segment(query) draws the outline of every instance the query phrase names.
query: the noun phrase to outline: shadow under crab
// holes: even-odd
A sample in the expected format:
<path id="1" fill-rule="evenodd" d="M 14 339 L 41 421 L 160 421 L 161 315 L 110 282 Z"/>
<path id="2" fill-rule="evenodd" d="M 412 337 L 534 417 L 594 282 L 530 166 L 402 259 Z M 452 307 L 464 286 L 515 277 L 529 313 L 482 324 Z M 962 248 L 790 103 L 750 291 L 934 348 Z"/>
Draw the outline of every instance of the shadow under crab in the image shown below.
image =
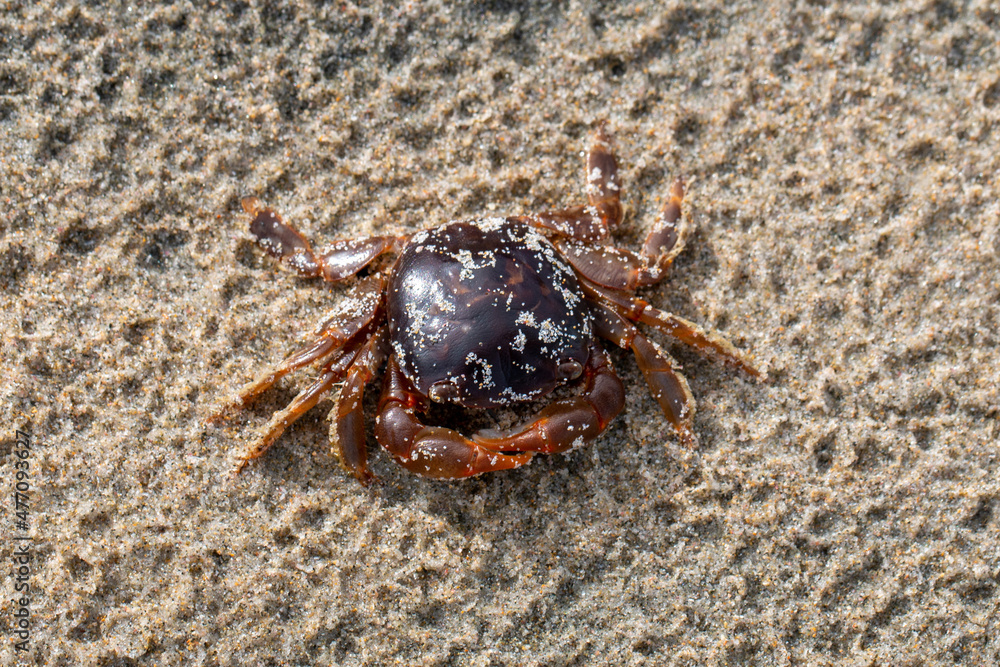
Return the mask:
<path id="1" fill-rule="evenodd" d="M 291 371 L 313 364 L 321 369 L 315 381 L 272 418 L 263 435 L 243 457 L 239 469 L 264 454 L 283 432 L 340 382 L 332 416 L 331 442 L 343 466 L 365 485 L 373 479 L 367 464 L 362 403 L 364 389 L 383 364 L 388 365 L 374 427 L 375 439 L 404 467 L 427 478 L 454 479 L 519 467 L 538 454 L 564 451 L 595 439 L 624 407 L 624 389 L 599 342 L 601 338 L 632 351 L 655 399 L 683 441 L 693 446 L 694 399 L 673 358 L 639 331 L 637 323 L 651 326 L 702 355 L 761 378 L 754 366 L 726 340 L 683 319 L 657 309 L 635 295 L 636 289 L 659 282 L 683 247 L 688 227 L 682 223 L 683 180 L 677 178 L 639 254 L 610 245 L 610 234 L 623 219 L 617 161 L 604 122 L 597 125 L 587 161 L 587 204 L 563 210 L 503 218 L 493 217 L 454 222 L 410 235 L 380 236 L 340 241 L 317 253 L 295 228 L 253 197 L 242 202 L 252 219 L 250 230 L 264 250 L 301 275 L 336 282 L 350 279 L 384 253 L 398 256 L 386 271 L 361 279 L 336 314 L 320 326 L 310 343 L 242 389 L 226 409 L 245 405 Z M 543 398 L 559 386 L 574 382 L 583 386 L 578 395 L 550 403 L 527 422 L 502 432 L 480 431 L 468 436 L 446 427 L 424 425 L 419 416 L 434 402 L 481 408 L 509 406 Z"/>

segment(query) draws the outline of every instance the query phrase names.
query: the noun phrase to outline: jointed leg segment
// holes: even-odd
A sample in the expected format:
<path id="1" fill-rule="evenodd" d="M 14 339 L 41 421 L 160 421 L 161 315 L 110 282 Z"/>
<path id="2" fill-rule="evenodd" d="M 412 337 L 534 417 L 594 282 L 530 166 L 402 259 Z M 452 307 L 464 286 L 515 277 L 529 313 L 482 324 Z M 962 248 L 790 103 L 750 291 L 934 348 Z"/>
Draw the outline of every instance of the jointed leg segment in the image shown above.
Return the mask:
<path id="1" fill-rule="evenodd" d="M 621 223 L 624 217 L 624 210 L 620 202 L 621 188 L 617 161 L 614 153 L 613 142 L 606 129 L 607 121 L 601 121 L 596 128 L 588 156 L 586 177 L 588 204 L 596 209 L 600 219 L 608 231 L 614 231 Z"/>
<path id="2" fill-rule="evenodd" d="M 757 379 L 762 379 L 762 375 L 744 355 L 722 336 L 706 330 L 691 322 L 677 316 L 652 307 L 645 300 L 624 294 L 581 281 L 581 285 L 588 297 L 625 319 L 634 323 L 641 323 L 652 326 L 677 341 L 689 346 L 702 357 L 720 362 L 732 368 L 736 368 Z"/>
<path id="3" fill-rule="evenodd" d="M 357 348 L 347 351 L 325 365 L 321 374 L 310 386 L 298 394 L 291 404 L 273 415 L 263 434 L 254 444 L 251 449 L 242 456 L 236 472 L 241 472 L 249 462 L 262 456 L 285 430 L 316 405 L 326 392 L 330 390 L 351 366 L 358 355 Z"/>
<path id="4" fill-rule="evenodd" d="M 609 309 L 597 307 L 595 311 L 595 323 L 597 332 L 603 337 L 614 342 L 623 349 L 631 349 L 651 391 L 668 420 L 675 428 L 686 444 L 695 445 L 695 438 L 692 428 L 695 404 L 686 379 L 674 369 L 676 364 L 669 355 L 643 336 L 635 326 Z"/>
<path id="5" fill-rule="evenodd" d="M 385 357 L 388 329 L 382 326 L 365 344 L 350 367 L 331 412 L 331 446 L 334 454 L 338 456 L 342 466 L 351 473 L 365 486 L 369 485 L 373 478 L 367 466 L 367 453 L 365 443 L 363 405 L 364 388 L 381 365 Z"/>
<path id="6" fill-rule="evenodd" d="M 619 227 L 625 213 L 620 201 L 621 190 L 617 162 L 613 152 L 612 141 L 602 121 L 595 131 L 588 157 L 586 175 L 588 204 L 560 210 L 522 216 L 515 218 L 561 237 L 588 243 L 602 243 L 608 240 L 609 231 Z"/>
<path id="7" fill-rule="evenodd" d="M 364 280 L 353 291 L 349 302 L 352 306 L 352 311 L 332 318 L 321 326 L 312 342 L 286 358 L 281 363 L 258 376 L 255 380 L 241 388 L 235 397 L 221 407 L 208 420 L 213 421 L 224 416 L 231 410 L 245 405 L 268 389 L 288 373 L 314 363 L 323 363 L 353 343 L 358 338 L 367 335 L 378 319 L 383 307 L 384 278 L 373 277 Z"/>
<path id="8" fill-rule="evenodd" d="M 275 211 L 264 206 L 258 199 L 252 197 L 242 200 L 243 209 L 253 217 L 250 230 L 265 251 L 304 277 L 321 277 L 328 281 L 336 282 L 353 276 L 383 253 L 399 251 L 407 241 L 407 236 L 374 236 L 366 238 L 337 241 L 319 254 L 315 253 L 306 239 L 295 227 L 283 221 Z"/>
<path id="9" fill-rule="evenodd" d="M 594 245 L 581 238 L 557 239 L 556 244 L 562 253 L 579 273 L 598 285 L 619 290 L 633 291 L 640 287 L 656 283 L 663 278 L 675 258 L 683 248 L 687 233 L 688 227 L 680 223 L 683 194 L 683 181 L 679 178 L 674 181 L 668 202 L 663 206 L 652 231 L 648 234 L 640 254 L 609 246 Z"/>

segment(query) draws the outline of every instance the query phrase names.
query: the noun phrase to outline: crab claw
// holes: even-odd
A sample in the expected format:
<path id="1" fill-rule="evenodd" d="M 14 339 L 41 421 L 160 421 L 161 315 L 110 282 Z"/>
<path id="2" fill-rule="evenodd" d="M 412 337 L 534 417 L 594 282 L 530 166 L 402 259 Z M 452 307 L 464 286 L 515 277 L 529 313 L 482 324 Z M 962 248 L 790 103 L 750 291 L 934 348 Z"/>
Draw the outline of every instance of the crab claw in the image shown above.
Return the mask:
<path id="1" fill-rule="evenodd" d="M 536 418 L 509 432 L 481 431 L 473 436 L 476 443 L 495 451 L 517 451 L 549 453 L 565 451 L 590 441 L 602 433 L 624 406 L 624 387 L 612 368 L 605 352 L 594 343 L 584 372 L 586 379 L 583 395 L 553 403 L 541 410 Z"/>
<path id="2" fill-rule="evenodd" d="M 425 425 L 414 414 L 426 408 L 426 400 L 412 390 L 394 357 L 390 357 L 375 427 L 375 438 L 400 464 L 415 473 L 427 477 L 446 480 L 465 478 L 488 472 L 516 468 L 531 460 L 532 453 L 508 454 L 496 451 L 476 443 L 450 429 Z"/>

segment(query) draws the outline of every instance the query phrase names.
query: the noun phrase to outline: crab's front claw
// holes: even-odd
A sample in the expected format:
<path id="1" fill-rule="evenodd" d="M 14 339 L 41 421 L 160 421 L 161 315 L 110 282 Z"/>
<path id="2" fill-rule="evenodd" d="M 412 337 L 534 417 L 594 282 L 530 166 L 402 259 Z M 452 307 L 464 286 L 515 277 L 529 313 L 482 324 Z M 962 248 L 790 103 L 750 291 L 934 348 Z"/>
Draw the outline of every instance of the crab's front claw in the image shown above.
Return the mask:
<path id="1" fill-rule="evenodd" d="M 587 443 L 601 434 L 624 407 L 624 387 L 612 368 L 605 352 L 596 343 L 592 346 L 585 372 L 585 388 L 581 396 L 556 402 L 542 409 L 536 418 L 508 432 L 481 431 L 472 437 L 476 443 L 495 451 L 513 451 L 549 453 L 565 451 Z"/>
<path id="2" fill-rule="evenodd" d="M 435 479 L 459 479 L 490 472 L 520 467 L 532 459 L 532 453 L 509 454 L 493 451 L 474 442 L 450 429 L 425 425 L 414 414 L 423 408 L 425 400 L 411 390 L 395 359 L 390 357 L 375 427 L 375 438 L 400 464 L 412 472 Z"/>

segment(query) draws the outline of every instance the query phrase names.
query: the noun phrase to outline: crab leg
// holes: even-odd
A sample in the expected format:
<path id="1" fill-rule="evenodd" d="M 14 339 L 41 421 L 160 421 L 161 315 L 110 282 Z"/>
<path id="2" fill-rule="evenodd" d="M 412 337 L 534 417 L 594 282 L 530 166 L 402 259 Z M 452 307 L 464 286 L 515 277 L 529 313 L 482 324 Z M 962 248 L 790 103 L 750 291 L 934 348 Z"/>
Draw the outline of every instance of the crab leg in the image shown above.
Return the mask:
<path id="1" fill-rule="evenodd" d="M 275 384 L 281 378 L 293 371 L 318 361 L 322 362 L 352 343 L 355 338 L 366 333 L 374 322 L 378 321 L 381 310 L 385 280 L 381 277 L 373 277 L 360 282 L 344 302 L 343 311 L 333 315 L 319 327 L 313 342 L 289 356 L 276 366 L 266 371 L 245 386 L 231 399 L 220 407 L 208 418 L 209 423 L 220 419 L 233 409 L 244 406 Z"/>
<path id="2" fill-rule="evenodd" d="M 685 183 L 682 177 L 677 177 L 673 182 L 668 200 L 663 205 L 652 229 L 645 239 L 642 250 L 642 255 L 647 264 L 646 274 L 640 274 L 640 285 L 649 285 L 661 280 L 678 254 L 682 251 L 691 227 L 681 223 Z"/>
<path id="3" fill-rule="evenodd" d="M 605 352 L 594 342 L 585 371 L 585 387 L 583 395 L 555 402 L 544 408 L 535 419 L 515 429 L 496 435 L 484 431 L 473 435 L 473 440 L 478 444 L 495 451 L 507 451 L 553 453 L 577 447 L 593 439 L 605 430 L 608 424 L 623 409 L 625 396 L 623 385 L 613 370 Z"/>
<path id="4" fill-rule="evenodd" d="M 580 205 L 557 211 L 551 211 L 513 217 L 512 220 L 524 222 L 544 231 L 553 232 L 558 235 L 590 243 L 597 243 L 606 241 L 608 236 L 606 226 L 601 219 L 599 213 L 595 207 L 588 205 Z"/>
<path id="5" fill-rule="evenodd" d="M 321 277 L 328 281 L 337 282 L 353 276 L 383 253 L 399 251 L 407 240 L 407 236 L 374 236 L 366 238 L 337 241 L 319 254 L 315 253 L 306 239 L 295 227 L 283 221 L 274 210 L 264 206 L 257 198 L 252 197 L 242 200 L 243 209 L 253 217 L 249 230 L 256 238 L 258 244 L 269 254 L 296 271 L 303 277 Z"/>
<path id="6" fill-rule="evenodd" d="M 595 130 L 588 158 L 586 179 L 588 203 L 597 209 L 601 220 L 609 231 L 613 231 L 623 222 L 624 210 L 620 202 L 621 186 L 618 170 L 618 164 L 614 153 L 613 142 L 607 131 L 607 121 L 601 121 Z"/>
<path id="7" fill-rule="evenodd" d="M 284 431 L 318 403 L 323 396 L 344 374 L 352 365 L 360 354 L 357 348 L 347 351 L 325 365 L 321 374 L 310 386 L 298 394 L 294 400 L 287 407 L 273 415 L 264 432 L 247 453 L 244 454 L 236 470 L 237 474 L 241 472 L 249 462 L 263 455 Z"/>
<path id="8" fill-rule="evenodd" d="M 415 473 L 436 479 L 458 479 L 493 471 L 516 468 L 528 462 L 532 457 L 532 453 L 506 454 L 490 450 L 447 428 L 426 426 L 414 414 L 426 410 L 428 400 L 411 390 L 394 357 L 390 356 L 375 427 L 375 438 L 400 464 Z"/>
<path id="9" fill-rule="evenodd" d="M 374 333 L 361 350 L 351 365 L 331 413 L 331 450 L 339 459 L 342 466 L 356 477 L 364 486 L 368 486 L 373 478 L 367 467 L 367 452 L 365 444 L 363 405 L 364 388 L 379 368 L 385 356 L 387 328 L 383 327 Z"/>
<path id="10" fill-rule="evenodd" d="M 686 225 L 679 225 L 683 195 L 683 181 L 678 178 L 673 185 L 670 198 L 661 210 L 653 229 L 647 236 L 641 254 L 608 246 L 595 245 L 576 239 L 563 239 L 555 241 L 562 254 L 582 276 L 599 285 L 613 289 L 633 291 L 639 287 L 656 283 L 663 278 L 673 261 L 683 248 L 688 230 Z"/>
<path id="11" fill-rule="evenodd" d="M 642 335 L 637 328 L 622 317 L 607 308 L 597 307 L 595 311 L 595 327 L 598 334 L 616 344 L 623 349 L 631 349 L 651 391 L 665 415 L 685 443 L 692 446 L 696 443 L 692 428 L 695 407 L 695 403 L 686 379 L 675 370 L 677 364 L 669 355 Z"/>
<path id="12" fill-rule="evenodd" d="M 561 210 L 521 216 L 516 219 L 561 236 L 589 243 L 606 241 L 610 231 L 619 226 L 624 216 L 624 210 L 620 202 L 621 189 L 617 161 L 614 154 L 612 141 L 606 129 L 607 121 L 602 121 L 595 129 L 586 167 L 586 175 L 588 204 Z"/>
<path id="13" fill-rule="evenodd" d="M 622 294 L 581 281 L 581 285 L 588 296 L 631 322 L 640 322 L 655 328 L 674 339 L 690 347 L 702 357 L 720 362 L 732 368 L 738 369 L 759 380 L 763 378 L 762 373 L 754 367 L 750 361 L 726 339 L 717 334 L 703 329 L 694 323 L 651 306 L 643 299 Z"/>

